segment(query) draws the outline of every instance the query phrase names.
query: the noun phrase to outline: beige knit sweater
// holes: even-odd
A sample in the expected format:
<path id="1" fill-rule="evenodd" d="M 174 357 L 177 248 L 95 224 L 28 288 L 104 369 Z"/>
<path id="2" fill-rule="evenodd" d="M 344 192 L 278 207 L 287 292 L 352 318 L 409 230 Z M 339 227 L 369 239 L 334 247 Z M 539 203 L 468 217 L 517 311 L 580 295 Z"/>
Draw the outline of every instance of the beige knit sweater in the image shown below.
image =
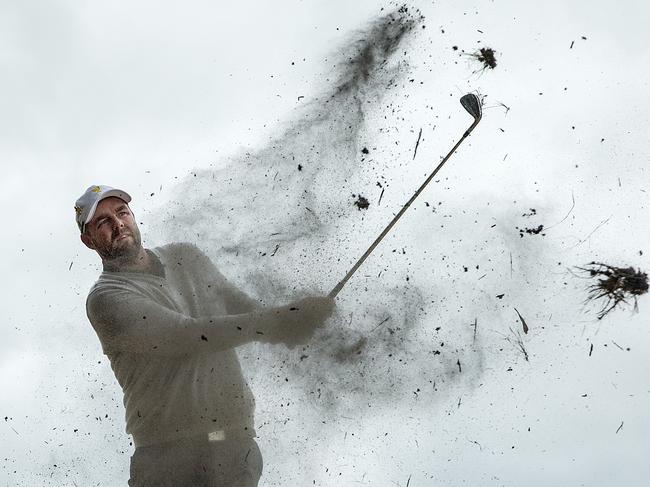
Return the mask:
<path id="1" fill-rule="evenodd" d="M 264 338 L 264 314 L 256 311 L 255 302 L 228 282 L 207 257 L 196 247 L 190 244 L 171 244 L 151 250 L 164 266 L 166 276 L 129 272 L 103 272 L 90 291 L 87 300 L 87 312 L 124 394 L 127 433 L 132 435 L 137 446 L 153 444 L 197 433 L 224 430 L 229 435 L 254 435 L 254 398 L 243 376 L 234 348 L 239 344 Z"/>

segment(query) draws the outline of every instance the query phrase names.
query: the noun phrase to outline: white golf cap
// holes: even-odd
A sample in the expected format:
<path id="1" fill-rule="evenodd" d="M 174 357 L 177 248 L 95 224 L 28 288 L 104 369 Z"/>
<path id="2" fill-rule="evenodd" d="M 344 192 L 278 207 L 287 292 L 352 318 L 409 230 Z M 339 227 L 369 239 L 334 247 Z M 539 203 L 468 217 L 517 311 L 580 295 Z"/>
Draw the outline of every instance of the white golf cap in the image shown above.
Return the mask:
<path id="1" fill-rule="evenodd" d="M 116 197 L 121 199 L 128 204 L 131 200 L 130 195 L 122 190 L 103 185 L 95 185 L 89 187 L 81 197 L 75 202 L 76 223 L 82 233 L 85 225 L 92 220 L 98 204 L 102 200 L 109 197 Z"/>

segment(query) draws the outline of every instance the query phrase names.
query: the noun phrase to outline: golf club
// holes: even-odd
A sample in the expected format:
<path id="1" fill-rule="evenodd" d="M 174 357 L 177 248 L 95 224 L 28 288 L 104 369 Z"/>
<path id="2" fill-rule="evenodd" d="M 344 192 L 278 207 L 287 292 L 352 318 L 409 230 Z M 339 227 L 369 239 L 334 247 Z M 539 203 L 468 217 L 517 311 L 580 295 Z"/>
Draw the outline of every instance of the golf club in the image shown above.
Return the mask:
<path id="1" fill-rule="evenodd" d="M 381 233 L 367 250 L 349 271 L 346 275 L 332 290 L 328 297 L 335 298 L 346 283 L 385 236 L 438 172 L 460 145 L 470 134 L 480 121 L 482 117 L 482 108 L 481 101 L 477 95 L 470 93 L 461 97 L 460 102 L 463 107 L 474 119 L 472 125 L 466 130 L 461 138 L 439 164 L 432 173 L 424 182 Z"/>

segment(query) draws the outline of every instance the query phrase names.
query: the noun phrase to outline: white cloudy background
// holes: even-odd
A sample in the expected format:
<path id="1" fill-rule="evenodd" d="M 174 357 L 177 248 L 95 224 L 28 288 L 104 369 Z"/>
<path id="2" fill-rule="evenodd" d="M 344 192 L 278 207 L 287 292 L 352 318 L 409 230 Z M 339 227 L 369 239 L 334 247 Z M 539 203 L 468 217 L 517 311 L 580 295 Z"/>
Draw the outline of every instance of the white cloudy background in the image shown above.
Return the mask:
<path id="1" fill-rule="evenodd" d="M 377 257 L 401 280 L 408 265 L 385 249 L 408 248 L 410 283 L 432 292 L 425 326 L 454 330 L 469 340 L 460 352 L 480 357 L 468 380 L 452 379 L 389 405 L 348 411 L 324 422 L 306 406 L 287 410 L 274 399 L 291 391 L 265 386 L 259 372 L 250 371 L 258 402 L 259 430 L 266 465 L 262 485 L 645 485 L 650 471 L 646 455 L 649 434 L 650 297 L 641 297 L 638 314 L 626 307 L 597 322 L 594 307 L 583 306 L 585 283 L 568 270 L 594 260 L 649 270 L 648 175 L 649 132 L 647 7 L 641 2 L 411 1 L 426 18 L 424 28 L 405 45 L 413 72 L 390 95 L 393 106 L 375 107 L 364 132 L 365 143 L 382 146 L 382 129 L 390 126 L 402 159 L 380 161 L 393 186 L 379 206 L 375 186 L 365 188 L 372 205 L 366 214 L 351 208 L 361 230 L 344 239 L 351 249 L 362 249 L 470 123 L 457 98 L 469 90 L 486 95 L 483 122 L 400 226 Z M 0 485 L 125 486 L 132 447 L 124 432 L 121 393 L 84 313 L 85 294 L 99 272 L 98 259 L 79 243 L 71 206 L 89 184 L 102 183 L 125 188 L 134 196 L 133 208 L 141 221 L 167 204 L 175 186 L 191 169 L 215 166 L 242 149 L 257 147 L 279 131 L 301 105 L 327 90 L 332 52 L 393 4 L 374 1 L 287 1 L 279 2 L 104 2 L 0 1 L 0 127 L 1 195 L 5 216 L 2 234 L 2 339 L 0 343 Z M 532 331 L 523 337 L 530 362 L 506 339 L 521 327 L 513 308 L 524 314 Z M 467 54 L 487 45 L 497 51 L 497 68 L 485 71 Z M 342 307 L 363 299 L 363 272 L 347 296 L 342 295 Z M 516 227 L 550 226 L 545 235 L 520 237 Z M 482 350 L 472 349 L 471 325 L 476 317 Z M 424 130 L 416 161 L 411 156 L 420 127 Z M 443 202 L 434 214 L 423 201 Z M 367 275 L 383 267 L 369 260 Z M 535 207 L 535 217 L 521 216 Z"/>

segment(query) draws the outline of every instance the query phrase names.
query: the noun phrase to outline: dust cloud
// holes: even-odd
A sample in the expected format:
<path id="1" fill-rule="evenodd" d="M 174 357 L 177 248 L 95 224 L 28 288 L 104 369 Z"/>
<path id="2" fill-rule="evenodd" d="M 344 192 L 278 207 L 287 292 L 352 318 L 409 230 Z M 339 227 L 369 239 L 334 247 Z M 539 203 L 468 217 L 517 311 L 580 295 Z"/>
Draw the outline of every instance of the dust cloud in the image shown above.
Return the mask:
<path id="1" fill-rule="evenodd" d="M 368 132 L 367 120 L 376 120 L 386 108 L 384 98 L 398 90 L 411 70 L 409 44 L 426 21 L 419 12 L 402 7 L 373 21 L 367 28 L 358 32 L 328 60 L 334 68 L 327 88 L 302 108 L 264 146 L 248 148 L 219 165 L 218 169 L 197 169 L 179 183 L 169 204 L 152 218 L 159 241 L 191 241 L 203 249 L 226 275 L 254 297 L 268 305 L 286 302 L 302 294 L 315 292 L 326 293 L 341 279 L 379 232 L 363 224 L 357 194 L 376 184 L 376 160 L 389 157 L 376 147 L 378 134 Z M 342 292 L 335 317 L 305 346 L 295 350 L 253 345 L 239 351 L 244 367 L 252 376 L 253 389 L 258 398 L 281 396 L 282 387 L 291 384 L 287 402 L 307 402 L 323 416 L 355 411 L 362 403 L 394 407 L 401 399 L 443 387 L 444 382 L 481 373 L 481 353 L 470 352 L 470 358 L 463 355 L 477 342 L 470 329 L 442 338 L 430 300 L 431 286 L 412 283 L 400 273 L 380 271 L 369 279 L 363 267 Z M 385 210 L 384 225 L 393 216 Z"/>

